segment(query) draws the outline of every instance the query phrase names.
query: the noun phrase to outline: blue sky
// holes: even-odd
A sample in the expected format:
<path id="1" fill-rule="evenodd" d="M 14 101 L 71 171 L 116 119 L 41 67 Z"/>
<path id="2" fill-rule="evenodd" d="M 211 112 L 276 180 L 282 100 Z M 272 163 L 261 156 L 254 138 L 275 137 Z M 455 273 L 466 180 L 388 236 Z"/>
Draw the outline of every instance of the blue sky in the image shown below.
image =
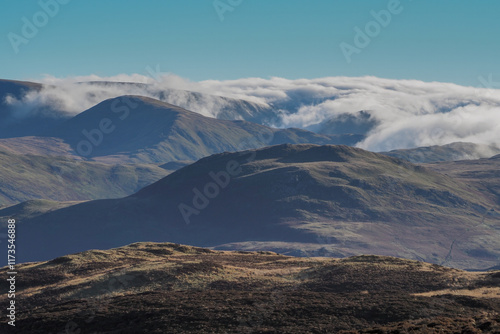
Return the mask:
<path id="1" fill-rule="evenodd" d="M 450 0 L 444 1 L 400 0 L 400 13 L 391 15 L 390 23 L 376 31 L 369 44 L 352 55 L 350 64 L 346 60 L 339 45 L 343 42 L 354 46 L 355 27 L 365 30 L 366 24 L 375 20 L 370 11 L 387 10 L 390 1 L 279 0 L 244 0 L 225 13 L 222 22 L 214 8 L 214 0 L 154 0 L 142 1 L 120 0 L 73 0 L 60 5 L 57 13 L 43 24 L 43 14 L 38 15 L 40 26 L 37 33 L 18 46 L 19 53 L 15 53 L 10 40 L 15 35 L 25 38 L 22 31 L 24 16 L 33 24 L 34 18 L 42 9 L 37 1 L 2 1 L 0 28 L 0 61 L 0 78 L 17 79 L 37 79 L 47 74 L 59 77 L 95 74 L 102 76 L 137 73 L 146 74 L 146 67 L 159 65 L 163 72 L 170 72 L 196 81 L 210 79 L 222 80 L 249 77 L 265 77 L 278 76 L 292 79 L 331 76 L 358 76 L 371 75 L 386 78 L 449 82 L 480 87 L 478 76 L 500 78 L 500 46 L 498 34 L 500 30 L 500 2 L 492 0 L 479 2 Z M 42 0 L 45 4 L 57 0 Z M 228 4 L 232 0 L 219 0 Z"/>

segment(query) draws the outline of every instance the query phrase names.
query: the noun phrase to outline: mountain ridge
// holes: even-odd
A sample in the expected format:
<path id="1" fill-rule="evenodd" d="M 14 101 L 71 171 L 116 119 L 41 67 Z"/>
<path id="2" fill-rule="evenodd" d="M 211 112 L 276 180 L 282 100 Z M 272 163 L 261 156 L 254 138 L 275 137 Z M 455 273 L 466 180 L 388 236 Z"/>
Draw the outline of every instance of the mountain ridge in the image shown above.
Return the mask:
<path id="1" fill-rule="evenodd" d="M 210 118 L 191 111 L 150 98 L 138 96 L 124 96 L 106 100 L 68 120 L 54 129 L 45 133 L 43 137 L 33 137 L 29 150 L 38 147 L 43 155 L 52 146 L 43 142 L 62 140 L 71 147 L 67 150 L 66 155 L 78 156 L 96 161 L 112 163 L 162 163 L 181 160 L 195 160 L 214 153 L 254 148 L 283 143 L 308 143 L 327 144 L 352 143 L 360 139 L 355 136 L 347 135 L 332 136 L 322 135 L 299 129 L 276 129 L 244 121 L 232 121 Z M 5 146 L 14 140 L 4 139 Z M 21 150 L 23 145 L 17 145 Z"/>

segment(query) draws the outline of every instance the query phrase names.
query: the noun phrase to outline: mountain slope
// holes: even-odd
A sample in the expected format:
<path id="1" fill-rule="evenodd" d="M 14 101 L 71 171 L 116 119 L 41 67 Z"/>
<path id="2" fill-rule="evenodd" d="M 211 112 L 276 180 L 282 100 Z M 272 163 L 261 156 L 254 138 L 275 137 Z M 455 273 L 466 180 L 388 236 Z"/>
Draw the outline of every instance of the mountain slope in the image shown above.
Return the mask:
<path id="1" fill-rule="evenodd" d="M 330 135 L 347 133 L 356 134 L 360 136 L 364 136 L 378 124 L 372 117 L 369 111 L 362 110 L 355 113 L 345 113 L 329 118 L 318 124 L 312 125 L 306 128 L 317 133 Z"/>
<path id="2" fill-rule="evenodd" d="M 115 198 L 129 195 L 167 175 L 169 171 L 155 165 L 112 165 L 93 162 L 78 161 L 62 157 L 52 157 L 32 155 L 18 155 L 0 150 L 0 207 L 13 204 L 32 199 L 43 199 L 59 201 L 74 201 L 104 198 Z"/>
<path id="3" fill-rule="evenodd" d="M 261 104 L 239 99 L 236 99 L 184 90 L 169 88 L 158 89 L 152 85 L 139 83 L 121 82 L 98 81 L 94 82 L 83 82 L 80 84 L 106 88 L 117 88 L 130 92 L 135 95 L 147 96 L 161 101 L 170 104 L 208 116 L 210 115 L 217 119 L 230 120 L 243 120 L 260 124 L 267 124 L 275 122 L 278 118 L 278 112 L 267 104 Z"/>
<path id="4" fill-rule="evenodd" d="M 27 93 L 40 91 L 43 87 L 41 84 L 30 82 L 7 80 L 0 79 L 0 138 L 18 137 L 39 135 L 51 128 L 56 126 L 69 117 L 66 112 L 56 112 L 49 106 L 41 104 L 42 103 L 33 105 L 25 103 L 19 103 Z"/>
<path id="5" fill-rule="evenodd" d="M 67 121 L 56 129 L 47 134 L 48 137 L 61 138 L 78 154 L 87 158 L 108 162 L 149 163 L 166 162 L 180 160 L 195 160 L 208 155 L 225 151 L 234 151 L 283 143 L 315 143 L 320 144 L 352 142 L 352 136 L 333 136 L 319 135 L 308 131 L 296 129 L 276 129 L 244 121 L 228 121 L 211 118 L 153 99 L 136 96 L 126 96 L 107 100 Z"/>
<path id="6" fill-rule="evenodd" d="M 48 262 L 21 264 L 16 267 L 23 277 L 17 287 L 16 305 L 23 305 L 23 311 L 16 314 L 16 328 L 23 333 L 41 333 L 67 331 L 70 327 L 74 332 L 91 333 L 165 333 L 167 327 L 169 333 L 301 333 L 405 333 L 409 332 L 438 333 L 466 333 L 497 332 L 500 328 L 500 272 L 472 273 L 420 262 L 380 256 L 360 256 L 343 259 L 313 258 L 295 258 L 267 252 L 222 252 L 176 244 L 136 243 L 125 247 L 100 251 L 95 250 L 63 256 Z M 7 294 L 1 294 L 0 302 L 7 303 Z M 7 280 L 0 283 L 4 291 L 8 290 Z M 7 278 L 7 268 L 1 268 L 0 273 Z"/>
<path id="7" fill-rule="evenodd" d="M 450 176 L 455 179 L 463 181 L 473 185 L 485 195 L 491 196 L 491 201 L 500 204 L 500 156 L 495 156 L 488 159 L 468 160 L 435 163 L 422 165 L 436 171 Z"/>
<path id="8" fill-rule="evenodd" d="M 203 246 L 240 247 L 259 249 L 278 249 L 285 252 L 307 252 L 322 249 L 325 255 L 345 256 L 366 253 L 398 256 L 468 268 L 486 268 L 498 263 L 500 238 L 499 219 L 486 213 L 489 209 L 499 210 L 497 204 L 473 186 L 408 162 L 346 146 L 279 145 L 257 150 L 213 155 L 181 169 L 131 196 L 122 199 L 93 201 L 75 205 L 19 222 L 18 230 L 24 237 L 20 241 L 19 256 L 23 261 L 47 259 L 68 253 L 94 248 L 110 248 L 137 241 L 169 241 Z M 15 212 L 0 211 L 0 216 L 16 216 Z"/>
<path id="9" fill-rule="evenodd" d="M 464 160 L 474 160 L 484 158 L 489 158 L 500 153 L 500 149 L 494 146 L 460 142 L 439 146 L 422 147 L 410 149 L 400 149 L 387 152 L 381 152 L 382 154 L 406 160 L 415 163 L 427 163 Z"/>

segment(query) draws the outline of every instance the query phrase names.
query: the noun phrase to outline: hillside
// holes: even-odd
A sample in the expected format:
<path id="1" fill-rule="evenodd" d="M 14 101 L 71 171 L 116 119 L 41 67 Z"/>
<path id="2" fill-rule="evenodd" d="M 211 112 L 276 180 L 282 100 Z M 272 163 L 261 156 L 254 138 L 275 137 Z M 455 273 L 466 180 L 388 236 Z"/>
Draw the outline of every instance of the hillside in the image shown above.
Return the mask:
<path id="1" fill-rule="evenodd" d="M 321 144 L 352 143 L 358 139 L 350 135 L 326 136 L 299 129 L 276 129 L 244 121 L 230 121 L 211 118 L 154 99 L 137 96 L 125 96 L 107 100 L 89 109 L 66 121 L 54 129 L 46 133 L 44 137 L 31 137 L 29 141 L 33 144 L 24 147 L 19 144 L 20 139 L 13 139 L 13 145 L 17 145 L 18 153 L 25 153 L 26 149 L 32 150 L 35 146 L 40 154 L 47 154 L 49 150 L 53 150 L 53 146 L 45 143 L 62 140 L 67 146 L 65 155 L 81 156 L 85 158 L 107 163 L 162 163 L 181 160 L 195 160 L 216 153 L 246 149 L 284 143 L 312 143 Z M 9 146 L 10 141 L 6 139 L 2 144 Z"/>
<path id="2" fill-rule="evenodd" d="M 462 333 L 496 332 L 500 331 L 500 272 L 466 272 L 421 262 L 378 256 L 359 256 L 342 259 L 322 258 L 295 258 L 268 252 L 225 252 L 167 243 L 136 243 L 125 247 L 99 251 L 95 250 L 60 257 L 48 262 L 22 264 L 16 269 L 23 275 L 18 285 L 16 305 L 22 305 L 24 312 L 19 312 L 15 329 L 28 333 L 59 332 L 69 328 L 86 333 L 211 333 L 405 333 L 409 332 Z M 7 294 L 1 294 L 0 302 L 6 303 Z M 0 285 L 5 292 L 8 287 L 3 279 Z M 6 267 L 0 271 L 6 277 Z"/>
<path id="3" fill-rule="evenodd" d="M 63 157 L 30 155 L 18 155 L 0 150 L 0 207 L 13 204 L 32 199 L 42 199 L 58 201 L 76 201 L 106 198 L 116 198 L 129 195 L 169 174 L 169 170 L 153 165 L 140 164 L 136 165 L 112 165 L 93 162 L 79 161 Z"/>
<path id="4" fill-rule="evenodd" d="M 183 90 L 179 89 L 167 88 L 158 89 L 152 85 L 138 83 L 124 82 L 95 81 L 97 82 L 81 82 L 82 85 L 94 86 L 102 89 L 117 88 L 123 91 L 129 91 L 131 94 L 150 97 L 161 101 L 170 104 L 205 115 L 209 114 L 218 119 L 231 120 L 243 120 L 260 124 L 267 124 L 275 122 L 278 117 L 277 111 L 267 104 L 261 104 L 243 100 Z"/>
<path id="5" fill-rule="evenodd" d="M 317 133 L 330 135 L 350 133 L 359 135 L 362 140 L 364 135 L 365 135 L 377 125 L 376 121 L 372 116 L 369 111 L 362 110 L 355 113 L 344 113 L 327 119 L 320 123 L 309 126 L 307 129 Z"/>
<path id="6" fill-rule="evenodd" d="M 18 255 L 22 261 L 45 260 L 65 254 L 95 248 L 104 249 L 138 241 L 166 241 L 231 249 L 275 250 L 286 254 L 344 256 L 363 254 L 389 255 L 466 268 L 487 268 L 498 264 L 500 240 L 499 218 L 492 213 L 500 211 L 492 194 L 486 194 L 472 185 L 398 159 L 346 146 L 278 145 L 262 149 L 213 155 L 183 168 L 130 196 L 122 199 L 93 201 L 79 204 L 21 221 L 17 228 L 24 236 L 20 243 Z M 24 212 L 12 210 L 0 212 L 0 216 L 17 216 Z M 228 172 L 232 175 L 227 183 Z"/>
<path id="7" fill-rule="evenodd" d="M 500 205 L 500 155 L 485 159 L 469 160 L 446 162 L 442 162 L 422 165 L 426 167 L 454 178 L 471 184 L 478 189 L 486 196 L 491 196 L 492 201 Z"/>
<path id="8" fill-rule="evenodd" d="M 42 90 L 43 86 L 37 83 L 21 81 L 5 80 L 0 79 L 0 138 L 5 138 L 41 135 L 46 131 L 58 125 L 70 116 L 65 111 L 56 110 L 51 106 L 41 104 L 17 103 L 12 101 L 21 101 L 27 92 L 37 92 Z"/>
<path id="9" fill-rule="evenodd" d="M 400 149 L 387 152 L 380 152 L 383 154 L 416 163 L 427 163 L 451 161 L 466 160 L 474 160 L 484 158 L 489 158 L 500 153 L 500 149 L 494 146 L 460 142 L 439 146 L 420 147 L 411 149 Z"/>

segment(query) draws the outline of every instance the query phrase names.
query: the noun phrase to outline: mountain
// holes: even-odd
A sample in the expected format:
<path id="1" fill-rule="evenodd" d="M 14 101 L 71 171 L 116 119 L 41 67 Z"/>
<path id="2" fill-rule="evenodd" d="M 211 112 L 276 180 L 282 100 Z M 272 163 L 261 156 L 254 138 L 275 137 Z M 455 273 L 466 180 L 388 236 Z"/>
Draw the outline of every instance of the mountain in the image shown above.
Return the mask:
<path id="1" fill-rule="evenodd" d="M 279 145 L 256 150 L 217 154 L 180 169 L 157 182 L 126 198 L 91 201 L 23 219 L 17 228 L 20 235 L 18 256 L 21 261 L 45 260 L 68 253 L 95 248 L 104 249 L 138 241 L 168 241 L 203 246 L 238 249 L 265 249 L 301 255 L 347 256 L 367 253 L 418 259 L 465 268 L 485 268 L 498 264 L 500 240 L 499 218 L 487 212 L 492 209 L 498 212 L 499 208 L 491 194 L 486 194 L 470 184 L 398 159 L 346 146 Z M 23 210 L 0 211 L 0 217 L 23 215 Z"/>
<path id="2" fill-rule="evenodd" d="M 16 287 L 16 306 L 24 311 L 16 314 L 16 329 L 23 333 L 57 333 L 61 332 L 92 333 L 258 333 L 494 333 L 500 332 L 499 301 L 500 272 L 466 272 L 421 262 L 381 256 L 359 256 L 342 259 L 322 258 L 295 258 L 268 252 L 223 252 L 169 243 L 137 243 L 110 250 L 95 250 L 63 256 L 51 261 L 16 265 L 20 280 Z M 7 292 L 0 295 L 0 303 L 8 305 Z M 2 280 L 0 285 L 4 292 L 9 290 L 8 281 Z M 3 277 L 9 277 L 5 266 L 0 271 Z"/>
<path id="3" fill-rule="evenodd" d="M 51 128 L 58 125 L 65 119 L 69 117 L 65 112 L 55 112 L 51 107 L 40 105 L 32 105 L 24 103 L 14 102 L 21 100 L 26 93 L 31 92 L 37 92 L 42 89 L 42 85 L 35 83 L 0 79 L 0 138 L 18 137 L 39 135 Z"/>
<path id="4" fill-rule="evenodd" d="M 348 135 L 330 136 L 316 134 L 302 129 L 276 129 L 244 121 L 230 121 L 211 118 L 154 99 L 137 96 L 125 96 L 107 100 L 66 121 L 42 137 L 31 138 L 27 148 L 32 151 L 35 146 L 39 150 L 37 154 L 48 154 L 47 150 L 53 150 L 53 145 L 48 145 L 44 142 L 61 140 L 68 145 L 66 155 L 78 156 L 108 163 L 162 163 L 181 160 L 195 160 L 216 153 L 246 149 L 284 143 L 349 144 L 357 140 L 356 136 Z M 26 153 L 18 140 L 12 144 L 17 145 L 18 153 Z M 8 139 L 4 145 L 9 146 Z"/>
<path id="5" fill-rule="evenodd" d="M 82 82 L 82 84 L 104 88 L 116 88 L 128 91 L 133 95 L 147 96 L 161 101 L 170 104 L 208 116 L 211 115 L 215 118 L 226 120 L 243 120 L 264 125 L 265 124 L 275 123 L 278 119 L 279 114 L 274 108 L 268 105 L 244 100 L 225 97 L 184 90 L 169 88 L 158 89 L 151 85 L 147 84 L 124 82 L 95 81 L 97 82 Z"/>
<path id="6" fill-rule="evenodd" d="M 415 163 L 427 163 L 448 161 L 469 160 L 474 160 L 484 158 L 489 158 L 500 153 L 500 148 L 492 145 L 477 144 L 461 142 L 458 142 L 440 146 L 439 145 L 409 149 L 400 149 L 387 152 L 381 152 L 382 154 L 406 160 Z"/>
<path id="7" fill-rule="evenodd" d="M 42 85 L 38 83 L 24 81 L 20 81 L 0 79 L 0 85 L 1 101 L 3 104 L 5 98 L 9 95 L 17 98 L 21 98 L 24 94 L 32 90 L 39 91 L 42 87 Z"/>
<path id="8" fill-rule="evenodd" d="M 169 170 L 153 165 L 140 164 L 136 165 L 112 165 L 93 162 L 80 161 L 63 157 L 28 155 L 19 155 L 0 150 L 0 207 L 13 204 L 32 199 L 44 199 L 58 201 L 76 201 L 106 198 L 116 198 L 129 195 L 169 174 Z"/>
<path id="9" fill-rule="evenodd" d="M 369 111 L 362 110 L 355 113 L 344 113 L 328 119 L 320 123 L 309 126 L 307 130 L 322 134 L 333 135 L 344 134 L 348 133 L 357 135 L 361 137 L 359 141 L 361 141 L 366 134 L 378 124 L 372 117 Z"/>
<path id="10" fill-rule="evenodd" d="M 472 185 L 477 189 L 485 196 L 489 196 L 491 201 L 500 205 L 500 156 L 495 156 L 487 159 L 468 160 L 443 162 L 424 164 L 425 167 L 447 175 L 457 180 L 465 182 Z M 496 215 L 500 216 L 500 213 L 492 208 L 489 212 L 490 215 Z"/>
<path id="11" fill-rule="evenodd" d="M 275 123 L 278 119 L 279 113 L 269 105 L 243 100 L 171 88 L 158 88 L 153 85 L 140 83 L 95 81 L 96 82 L 82 82 L 70 84 L 69 90 L 85 89 L 86 93 L 86 99 L 90 102 L 97 104 L 108 98 L 112 98 L 127 94 L 144 96 L 160 100 L 204 115 L 227 120 L 244 120 L 261 124 Z M 31 109 L 50 110 L 52 115 L 67 116 L 69 112 L 59 100 L 67 98 L 67 92 L 61 92 L 58 96 L 56 87 L 32 82 L 5 80 L 0 79 L 0 115 L 7 113 L 17 117 L 22 116 L 24 123 L 34 123 L 30 118 L 38 114 Z M 22 101 L 26 94 L 38 92 L 42 98 L 34 99 L 38 103 L 34 105 L 16 105 L 17 110 L 5 102 L 9 96 L 18 101 Z M 44 130 L 51 128 L 48 123 Z M 53 109 L 56 105 L 58 109 L 56 113 Z M 26 135 L 36 135 L 30 131 Z M 35 129 L 37 135 L 40 129 Z M 16 113 L 24 115 L 13 115 Z M 24 128 L 24 132 L 29 130 Z"/>

